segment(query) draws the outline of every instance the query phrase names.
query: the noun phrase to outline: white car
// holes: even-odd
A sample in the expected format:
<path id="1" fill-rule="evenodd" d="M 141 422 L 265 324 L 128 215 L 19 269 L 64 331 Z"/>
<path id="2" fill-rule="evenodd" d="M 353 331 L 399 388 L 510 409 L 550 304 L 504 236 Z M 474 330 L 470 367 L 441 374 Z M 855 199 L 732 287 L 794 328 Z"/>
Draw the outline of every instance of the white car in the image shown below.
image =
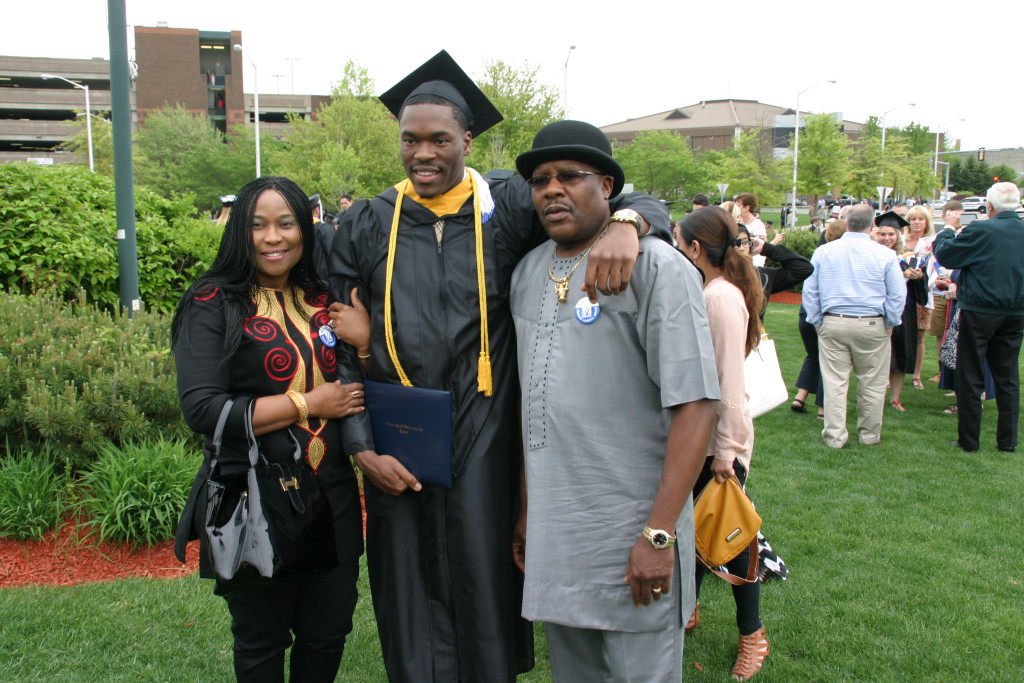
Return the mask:
<path id="1" fill-rule="evenodd" d="M 973 196 L 961 200 L 962 203 L 966 212 L 986 213 L 986 209 L 987 201 L 985 197 Z"/>

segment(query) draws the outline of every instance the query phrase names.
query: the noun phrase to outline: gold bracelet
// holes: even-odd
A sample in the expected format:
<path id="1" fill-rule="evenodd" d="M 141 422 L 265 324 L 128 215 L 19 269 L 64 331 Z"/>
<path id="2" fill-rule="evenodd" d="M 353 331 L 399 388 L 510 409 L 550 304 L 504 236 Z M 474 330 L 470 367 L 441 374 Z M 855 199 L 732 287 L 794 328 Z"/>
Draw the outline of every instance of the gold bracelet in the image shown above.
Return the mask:
<path id="1" fill-rule="evenodd" d="M 293 402 L 298 412 L 299 418 L 296 422 L 301 423 L 306 421 L 308 417 L 308 407 L 304 397 L 302 394 L 294 390 L 290 390 L 286 392 L 286 396 Z"/>
<path id="2" fill-rule="evenodd" d="M 362 355 L 357 353 L 357 355 L 358 359 L 363 360 L 368 360 L 371 358 L 371 354 Z"/>

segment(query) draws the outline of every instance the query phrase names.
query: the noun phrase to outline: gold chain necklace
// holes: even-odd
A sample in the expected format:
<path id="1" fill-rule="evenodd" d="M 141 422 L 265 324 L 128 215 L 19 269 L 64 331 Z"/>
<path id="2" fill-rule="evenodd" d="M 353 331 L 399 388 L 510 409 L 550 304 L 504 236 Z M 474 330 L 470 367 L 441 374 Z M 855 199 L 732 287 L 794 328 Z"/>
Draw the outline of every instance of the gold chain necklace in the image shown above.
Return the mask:
<path id="1" fill-rule="evenodd" d="M 554 284 L 555 291 L 559 303 L 563 303 L 567 302 L 568 288 L 571 277 L 577 268 L 587 256 L 591 250 L 604 235 L 607 229 L 604 229 L 594 240 L 578 258 L 567 275 L 561 278 L 555 278 L 551 271 L 551 267 L 557 256 L 557 252 L 558 244 L 554 246 L 552 255 L 548 265 L 548 277 Z"/>

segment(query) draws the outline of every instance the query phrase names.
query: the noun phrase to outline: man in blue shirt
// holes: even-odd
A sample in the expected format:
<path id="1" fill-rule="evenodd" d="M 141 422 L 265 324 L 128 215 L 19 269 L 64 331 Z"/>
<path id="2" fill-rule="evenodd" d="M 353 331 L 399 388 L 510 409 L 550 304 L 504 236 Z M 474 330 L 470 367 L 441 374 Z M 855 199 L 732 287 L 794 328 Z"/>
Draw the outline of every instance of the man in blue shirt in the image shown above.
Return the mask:
<path id="1" fill-rule="evenodd" d="M 984 364 L 986 360 L 995 380 L 998 413 L 996 443 L 999 450 L 1013 453 L 1017 444 L 1019 409 L 1019 375 L 1018 360 L 1024 329 L 1024 262 L 1016 246 L 1024 236 L 1024 222 L 1017 215 L 1021 197 L 1019 188 L 1013 183 L 1004 182 L 993 185 L 987 193 L 987 220 L 973 222 L 956 235 L 952 229 L 942 230 L 934 240 L 934 254 L 944 268 L 961 269 L 957 295 L 960 321 L 957 351 L 958 440 L 951 444 L 966 451 L 978 451 L 981 422 L 981 395 L 984 390 Z"/>
<path id="2" fill-rule="evenodd" d="M 833 448 L 843 448 L 849 436 L 846 426 L 847 398 L 851 370 L 858 378 L 857 406 L 859 441 L 866 445 L 880 444 L 883 411 L 890 355 L 890 337 L 892 328 L 900 324 L 906 295 L 906 286 L 894 251 L 872 241 L 868 234 L 873 222 L 873 211 L 868 205 L 853 207 L 847 218 L 847 232 L 839 239 L 818 248 L 811 259 L 815 272 L 804 282 L 803 300 L 808 322 L 816 327 L 819 339 L 820 363 L 824 387 L 825 423 L 822 435 L 826 445 Z"/>

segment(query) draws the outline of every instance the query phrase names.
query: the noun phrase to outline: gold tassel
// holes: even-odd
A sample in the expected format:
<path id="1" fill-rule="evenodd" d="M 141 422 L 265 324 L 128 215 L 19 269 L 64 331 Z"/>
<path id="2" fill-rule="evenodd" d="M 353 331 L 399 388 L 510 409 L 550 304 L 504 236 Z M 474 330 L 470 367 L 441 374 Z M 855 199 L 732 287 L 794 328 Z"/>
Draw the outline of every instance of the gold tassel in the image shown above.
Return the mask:
<path id="1" fill-rule="evenodd" d="M 480 354 L 478 368 L 478 391 L 489 397 L 492 393 L 493 388 L 492 383 L 491 364 L 489 355 L 482 352 Z"/>

